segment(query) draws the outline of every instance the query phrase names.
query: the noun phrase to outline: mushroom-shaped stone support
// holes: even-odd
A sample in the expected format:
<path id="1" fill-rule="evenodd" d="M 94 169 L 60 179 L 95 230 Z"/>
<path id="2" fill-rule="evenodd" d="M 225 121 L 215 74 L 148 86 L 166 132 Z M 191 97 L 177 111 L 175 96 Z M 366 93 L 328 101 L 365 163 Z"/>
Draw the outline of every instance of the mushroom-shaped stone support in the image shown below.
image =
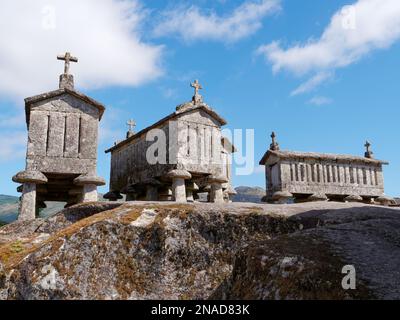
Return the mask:
<path id="1" fill-rule="evenodd" d="M 103 198 L 113 202 L 123 199 L 123 196 L 117 191 L 111 191 L 107 193 L 103 196 Z"/>
<path id="2" fill-rule="evenodd" d="M 362 202 L 363 200 L 363 198 L 361 196 L 357 195 L 350 195 L 344 198 L 345 203 L 346 202 Z"/>
<path id="3" fill-rule="evenodd" d="M 22 171 L 13 177 L 12 180 L 17 183 L 22 183 L 22 184 L 26 183 L 39 184 L 46 184 L 48 181 L 47 177 L 42 173 L 39 171 Z"/>
<path id="4" fill-rule="evenodd" d="M 321 193 L 316 193 L 312 195 L 307 198 L 307 201 L 312 202 L 327 201 L 329 200 L 327 196 L 325 195 L 327 194 Z"/>
<path id="5" fill-rule="evenodd" d="M 80 176 L 74 180 L 74 184 L 79 186 L 90 185 L 100 186 L 104 186 L 106 183 L 104 179 L 100 177 L 87 175 L 82 175 Z"/>
<path id="6" fill-rule="evenodd" d="M 184 170 L 171 170 L 167 175 L 168 178 L 172 179 L 172 184 L 173 198 L 176 202 L 185 203 L 187 202 L 185 180 L 188 180 L 192 178 L 192 176 L 188 171 Z"/>
<path id="7" fill-rule="evenodd" d="M 211 187 L 210 202 L 217 203 L 225 203 L 224 199 L 223 190 L 222 184 L 229 182 L 225 176 L 212 176 L 208 178 L 208 180 L 211 185 Z"/>
<path id="8" fill-rule="evenodd" d="M 80 200 L 82 202 L 94 202 L 98 201 L 97 187 L 105 185 L 106 183 L 104 179 L 96 176 L 86 175 L 82 175 L 80 176 L 74 180 L 74 184 L 79 186 L 83 186 L 83 191 L 82 196 Z"/>
<path id="9" fill-rule="evenodd" d="M 46 184 L 48 181 L 47 177 L 39 171 L 31 171 L 30 170 L 21 172 L 14 176 L 12 180 L 17 183 L 23 184 L 21 202 L 19 210 L 19 214 L 18 221 L 30 221 L 36 219 L 37 207 L 37 201 L 36 197 L 37 191 L 37 185 Z"/>
<path id="10" fill-rule="evenodd" d="M 395 200 L 394 199 L 384 195 L 379 197 L 376 200 L 374 200 L 384 206 L 389 206 L 395 202 Z"/>
<path id="11" fill-rule="evenodd" d="M 275 192 L 272 197 L 272 201 L 277 204 L 282 204 L 287 203 L 288 200 L 292 198 L 293 198 L 293 194 L 287 191 L 277 191 L 279 192 Z"/>

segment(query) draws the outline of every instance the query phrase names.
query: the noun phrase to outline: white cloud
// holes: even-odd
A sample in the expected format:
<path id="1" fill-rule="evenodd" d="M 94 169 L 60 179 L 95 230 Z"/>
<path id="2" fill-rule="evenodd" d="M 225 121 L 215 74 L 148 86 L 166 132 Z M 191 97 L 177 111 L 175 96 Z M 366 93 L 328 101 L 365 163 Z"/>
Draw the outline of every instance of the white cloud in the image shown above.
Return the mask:
<path id="1" fill-rule="evenodd" d="M 327 105 L 332 103 L 332 99 L 328 98 L 329 97 L 319 96 L 315 96 L 309 100 L 309 104 L 315 105 L 318 106 Z"/>
<path id="2" fill-rule="evenodd" d="M 274 42 L 268 45 L 261 46 L 258 50 L 272 64 L 274 72 L 285 70 L 292 72 L 297 75 L 302 75 L 310 73 L 319 73 L 328 70 L 344 67 L 356 62 L 373 50 L 388 48 L 400 38 L 400 0 L 357 0 L 353 6 L 345 6 L 335 13 L 322 35 L 319 39 L 309 39 L 306 43 L 297 45 L 284 49 L 279 42 Z"/>
<path id="3" fill-rule="evenodd" d="M 158 77 L 161 73 L 160 62 L 162 47 L 145 43 L 141 39 L 139 29 L 141 20 L 146 14 L 136 0 L 91 0 L 67 2 L 60 0 L 2 0 L 0 4 L 0 19 L 1 23 L 0 34 L 0 95 L 19 98 L 53 89 L 58 86 L 58 76 L 63 70 L 62 62 L 56 60 L 56 55 L 69 51 L 80 59 L 79 63 L 71 66 L 77 85 L 86 89 L 115 85 L 135 86 Z"/>
<path id="4" fill-rule="evenodd" d="M 280 10 L 280 0 L 260 0 L 258 1 L 247 1 L 235 9 L 230 15 L 222 16 L 213 11 L 209 12 L 205 12 L 196 6 L 185 7 L 179 6 L 171 10 L 165 12 L 161 21 L 156 27 L 154 32 L 156 36 L 163 36 L 172 34 L 176 34 L 188 42 L 201 39 L 205 39 L 216 40 L 226 42 L 234 42 L 250 35 L 254 33 L 262 27 L 262 19 L 266 16 Z"/>
<path id="5" fill-rule="evenodd" d="M 291 95 L 293 96 L 301 94 L 312 91 L 322 83 L 327 80 L 332 78 L 333 74 L 329 72 L 322 72 L 317 74 L 302 84 L 294 90 L 292 91 Z"/>

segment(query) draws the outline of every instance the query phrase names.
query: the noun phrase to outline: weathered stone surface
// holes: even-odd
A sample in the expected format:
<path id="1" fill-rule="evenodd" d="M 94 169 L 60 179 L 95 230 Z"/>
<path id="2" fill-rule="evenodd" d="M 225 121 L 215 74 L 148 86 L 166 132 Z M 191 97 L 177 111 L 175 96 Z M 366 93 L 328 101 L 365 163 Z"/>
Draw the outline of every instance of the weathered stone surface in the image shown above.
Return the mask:
<path id="1" fill-rule="evenodd" d="M 383 165 L 387 165 L 387 162 L 374 159 L 371 157 L 372 153 L 369 149 L 370 143 L 366 143 L 367 151 L 364 157 L 334 154 L 326 154 L 311 152 L 303 152 L 281 151 L 275 139 L 275 134 L 273 134 L 271 147 L 265 154 L 261 160 L 259 165 L 264 165 L 266 169 L 266 200 L 271 201 L 275 192 L 290 192 L 294 197 L 295 201 L 301 202 L 309 200 L 314 201 L 313 197 L 309 198 L 311 195 L 324 193 L 330 200 L 337 201 L 346 201 L 345 198 L 351 195 L 362 197 L 361 201 L 369 201 L 384 194 Z"/>
<path id="2" fill-rule="evenodd" d="M 73 84 L 73 76 L 65 72 L 60 78 L 60 89 L 25 99 L 26 120 L 28 129 L 28 140 L 26 164 L 25 171 L 16 175 L 12 181 L 19 183 L 24 183 L 20 215 L 20 219 L 26 220 L 34 219 L 37 214 L 36 204 L 40 207 L 44 201 L 66 202 L 68 206 L 80 202 L 97 201 L 97 186 L 105 184 L 106 180 L 96 177 L 97 164 L 98 124 L 105 110 L 104 106 L 83 94 L 75 91 Z M 78 182 L 82 182 L 83 189 L 80 195 L 69 192 L 75 189 L 74 181 L 77 177 Z M 66 66 L 64 70 L 69 70 L 69 63 L 75 59 L 68 54 L 58 59 L 65 59 Z M 38 188 L 33 184 L 43 184 L 45 187 Z"/>
<path id="3" fill-rule="evenodd" d="M 74 184 L 80 186 L 88 185 L 103 186 L 106 184 L 105 179 L 92 175 L 82 175 L 80 176 L 74 180 Z"/>
<path id="4" fill-rule="evenodd" d="M 224 299 L 396 299 L 400 299 L 400 271 L 398 267 L 400 260 L 400 210 L 380 210 L 375 207 L 359 207 L 329 211 L 325 213 L 310 212 L 303 215 L 297 217 L 304 221 L 317 220 L 321 227 L 297 232 L 287 235 L 279 236 L 271 240 L 254 244 L 242 251 L 236 260 L 232 275 L 217 291 L 211 298 Z M 345 275 L 340 272 L 345 265 L 353 265 L 356 270 L 356 290 L 346 291 L 342 289 L 341 283 Z"/>
<path id="5" fill-rule="evenodd" d="M 73 207 L 46 221 L 28 230 L 17 224 L 0 229 L 0 262 L 3 266 L 6 281 L 0 282 L 1 298 L 16 299 L 175 299 L 239 298 L 270 299 L 400 298 L 400 276 L 398 268 L 400 261 L 400 210 L 368 205 L 323 202 L 287 205 L 225 204 L 220 205 L 151 203 L 110 204 L 96 203 Z M 341 289 L 341 269 L 346 264 L 353 264 L 357 271 L 357 291 L 345 291 Z M 18 229 L 24 232 L 18 238 Z"/>
<path id="6" fill-rule="evenodd" d="M 40 184 L 44 184 L 48 182 L 47 176 L 43 175 L 40 171 L 28 170 L 19 173 L 13 177 L 13 181 L 17 183 L 27 183 Z"/>
<path id="7" fill-rule="evenodd" d="M 193 101 L 177 107 L 175 112 L 135 134 L 128 134 L 127 139 L 117 143 L 105 153 L 111 153 L 111 169 L 110 192 L 121 192 L 125 189 L 133 186 L 136 190 L 136 199 L 149 199 L 147 184 L 148 179 L 158 179 L 162 184 L 159 189 L 172 188 L 181 192 L 174 197 L 179 202 L 185 202 L 187 197 L 190 201 L 198 195 L 190 191 L 186 192 L 182 186 L 182 179 L 188 180 L 192 183 L 197 183 L 202 190 L 206 185 L 207 176 L 223 176 L 224 184 L 223 191 L 228 190 L 231 177 L 231 167 L 230 154 L 237 151 L 226 138 L 222 138 L 221 128 L 227 122 L 207 105 L 198 99 L 193 99 Z M 169 198 L 158 194 L 158 199 L 169 200 Z M 226 198 L 229 202 L 229 193 Z"/>
<path id="8" fill-rule="evenodd" d="M 351 195 L 347 196 L 345 199 L 344 197 L 344 201 L 351 202 L 362 202 L 363 200 L 363 198 L 361 196 L 357 195 Z"/>

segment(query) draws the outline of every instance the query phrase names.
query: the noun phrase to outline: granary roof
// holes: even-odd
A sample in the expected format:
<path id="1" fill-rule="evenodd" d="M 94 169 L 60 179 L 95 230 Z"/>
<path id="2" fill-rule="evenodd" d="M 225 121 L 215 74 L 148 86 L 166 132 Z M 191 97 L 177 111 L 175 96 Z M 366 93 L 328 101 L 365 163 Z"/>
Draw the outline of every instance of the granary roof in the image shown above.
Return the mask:
<path id="1" fill-rule="evenodd" d="M 149 131 L 158 127 L 164 123 L 172 120 L 184 114 L 189 113 L 196 110 L 201 110 L 205 112 L 211 116 L 219 122 L 222 126 L 227 124 L 226 120 L 219 116 L 217 112 L 212 109 L 211 107 L 204 103 L 195 104 L 194 102 L 188 102 L 177 106 L 176 111 L 150 126 L 133 135 L 125 140 L 120 142 L 111 148 L 104 152 L 109 153 L 121 147 L 138 138 Z"/>
<path id="2" fill-rule="evenodd" d="M 45 93 L 38 95 L 26 98 L 25 103 L 26 121 L 29 126 L 30 114 L 30 106 L 34 103 L 53 98 L 61 95 L 67 93 L 90 104 L 98 109 L 100 113 L 100 121 L 105 111 L 105 106 L 102 104 L 82 93 L 77 91 L 66 88 L 63 88 L 56 90 Z"/>
<path id="3" fill-rule="evenodd" d="M 386 165 L 390 163 L 380 160 L 368 158 L 357 156 L 337 154 L 316 153 L 312 152 L 298 152 L 294 151 L 272 150 L 268 150 L 260 161 L 260 165 L 265 165 L 270 156 L 275 156 L 281 159 L 306 159 L 304 158 L 310 159 L 321 160 L 334 161 L 355 162 L 369 164 L 382 164 Z"/>

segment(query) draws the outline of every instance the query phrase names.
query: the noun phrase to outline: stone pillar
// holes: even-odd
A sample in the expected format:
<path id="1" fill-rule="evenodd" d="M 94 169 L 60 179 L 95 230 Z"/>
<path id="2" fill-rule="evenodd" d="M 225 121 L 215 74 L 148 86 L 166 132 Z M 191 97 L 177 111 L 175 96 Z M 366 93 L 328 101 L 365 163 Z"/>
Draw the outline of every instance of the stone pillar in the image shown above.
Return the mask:
<path id="1" fill-rule="evenodd" d="M 229 181 L 223 176 L 213 176 L 209 178 L 209 181 L 211 185 L 210 200 L 210 202 L 215 203 L 225 203 L 224 199 L 223 190 L 222 184 L 226 183 Z"/>
<path id="2" fill-rule="evenodd" d="M 211 202 L 216 203 L 224 203 L 223 191 L 222 184 L 220 183 L 213 183 L 211 186 Z"/>
<path id="3" fill-rule="evenodd" d="M 186 187 L 187 202 L 195 202 L 194 196 L 194 192 L 199 190 L 199 188 L 197 184 L 192 182 L 193 183 L 189 183 Z"/>
<path id="4" fill-rule="evenodd" d="M 37 207 L 36 202 L 37 204 L 37 185 L 44 184 L 48 182 L 47 177 L 42 173 L 38 171 L 31 171 L 30 170 L 21 172 L 14 176 L 12 180 L 17 183 L 23 184 L 21 201 L 19 209 L 19 221 L 27 221 L 36 219 Z"/>
<path id="5" fill-rule="evenodd" d="M 35 220 L 36 218 L 36 184 L 32 183 L 24 183 L 23 188 L 22 196 L 20 205 L 18 221 L 28 221 Z"/>
<path id="6" fill-rule="evenodd" d="M 192 189 L 186 189 L 187 198 L 187 202 L 194 202 L 194 198 L 193 191 Z"/>
<path id="7" fill-rule="evenodd" d="M 177 177 L 173 179 L 173 183 L 172 187 L 173 191 L 173 198 L 175 202 L 180 202 L 182 203 L 187 202 L 186 192 L 185 181 L 183 178 Z"/>
<path id="8" fill-rule="evenodd" d="M 97 202 L 98 200 L 97 186 L 94 184 L 85 184 L 83 187 L 82 201 L 83 203 L 92 202 Z"/>
<path id="9" fill-rule="evenodd" d="M 157 186 L 149 184 L 149 185 L 146 186 L 146 201 L 158 201 L 158 190 Z"/>
<path id="10" fill-rule="evenodd" d="M 86 175 L 82 175 L 80 176 L 73 181 L 75 185 L 83 187 L 82 190 L 82 195 L 80 201 L 81 202 L 85 203 L 90 202 L 96 202 L 98 201 L 98 197 L 97 188 L 99 186 L 105 185 L 105 180 L 99 177 Z"/>
<path id="11" fill-rule="evenodd" d="M 159 192 L 159 201 L 172 201 L 173 199 L 173 195 L 172 191 L 170 187 L 163 187 Z"/>
<path id="12" fill-rule="evenodd" d="M 185 180 L 188 180 L 192 178 L 191 174 L 187 171 L 185 170 L 171 170 L 167 175 L 168 178 L 172 179 L 172 186 L 173 198 L 175 202 L 184 203 L 188 202 L 187 201 L 186 191 Z"/>

